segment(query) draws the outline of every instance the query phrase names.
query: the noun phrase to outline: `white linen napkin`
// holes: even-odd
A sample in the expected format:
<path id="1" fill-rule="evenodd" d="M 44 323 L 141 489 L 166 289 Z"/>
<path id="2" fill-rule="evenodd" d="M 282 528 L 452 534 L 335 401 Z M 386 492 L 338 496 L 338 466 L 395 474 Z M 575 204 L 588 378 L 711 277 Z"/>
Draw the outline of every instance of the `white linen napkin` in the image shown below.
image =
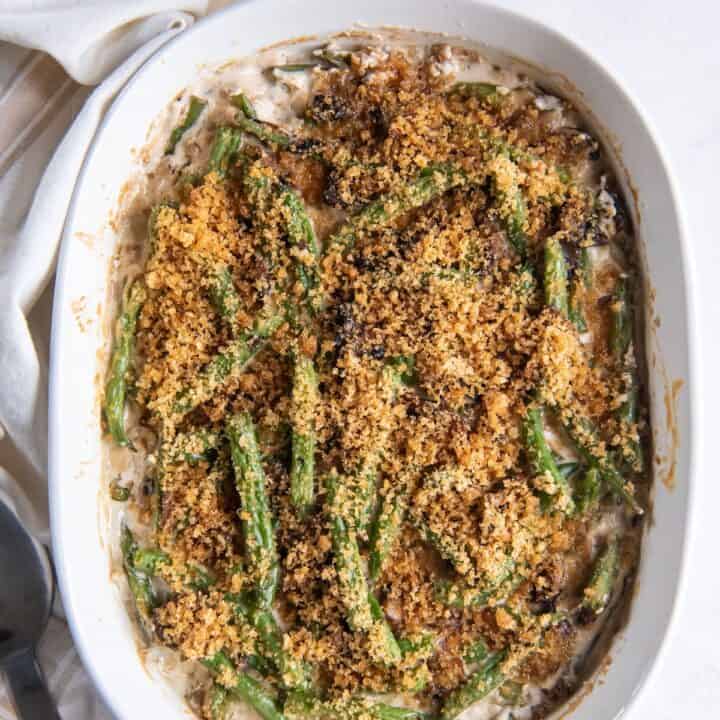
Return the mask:
<path id="1" fill-rule="evenodd" d="M 196 17 L 225 4 L 227 0 L 73 0 L 11 0 L 0 4 L 0 42 L 0 68 L 0 114 L 4 119 L 0 132 L 0 374 L 0 492 L 42 544 L 49 544 L 46 475 L 47 426 L 46 385 L 51 293 L 47 286 L 53 275 L 57 247 L 74 183 L 91 139 L 108 105 L 137 67 L 170 37 L 185 29 Z M 59 598 L 38 654 L 63 720 L 110 720 L 111 716 L 99 700 L 82 668 L 65 623 Z M 4 688 L 0 682 L 0 720 L 16 720 Z M 23 51 L 7 42 L 51 54 L 56 63 L 40 52 Z M 100 83 L 92 93 L 80 86 Z"/>
<path id="2" fill-rule="evenodd" d="M 12 1 L 3 5 L 0 14 L 0 38 L 17 45 L 46 52 L 55 58 L 77 83 L 92 85 L 99 83 L 135 50 L 160 32 L 169 28 L 176 22 L 179 30 L 188 24 L 188 18 L 178 11 L 201 15 L 207 11 L 208 0 L 67 0 L 38 2 Z"/>

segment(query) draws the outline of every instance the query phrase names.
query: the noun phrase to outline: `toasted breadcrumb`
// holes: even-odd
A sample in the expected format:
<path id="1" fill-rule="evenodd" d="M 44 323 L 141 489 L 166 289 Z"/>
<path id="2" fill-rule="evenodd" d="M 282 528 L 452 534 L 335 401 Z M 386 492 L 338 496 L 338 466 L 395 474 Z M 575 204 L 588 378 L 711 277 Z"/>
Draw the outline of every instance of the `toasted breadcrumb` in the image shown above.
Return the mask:
<path id="1" fill-rule="evenodd" d="M 427 706 L 459 686 L 468 676 L 467 648 L 482 636 L 494 651 L 511 648 L 503 665 L 507 676 L 522 682 L 544 682 L 574 653 L 574 634 L 541 609 L 561 596 L 570 603 L 592 558 L 584 542 L 589 526 L 560 505 L 549 511 L 542 499 L 558 494 L 553 476 L 529 469 L 520 425 L 537 392 L 558 413 L 547 422 L 560 434 L 562 421 L 579 414 L 603 429 L 603 438 L 591 438 L 592 453 L 600 460 L 640 440 L 645 420 L 623 425 L 614 418 L 629 385 L 598 338 L 607 337 L 607 307 L 599 303 L 616 278 L 597 271 L 583 297 L 591 340 L 557 312 L 544 306 L 536 283 L 545 240 L 554 234 L 572 258 L 591 242 L 599 211 L 579 178 L 587 170 L 589 145 L 575 134 L 560 132 L 534 104 L 532 92 L 522 86 L 490 101 L 450 91 L 448 76 L 437 71 L 437 48 L 419 62 L 395 48 L 375 58 L 362 50 L 349 55 L 349 70 L 315 69 L 304 131 L 310 152 L 262 148 L 250 140 L 225 178 L 211 172 L 185 191 L 179 204 L 156 212 L 144 275 L 149 294 L 139 320 L 136 396 L 144 424 L 160 438 L 152 472 L 162 501 L 154 521 L 157 544 L 170 558 L 157 572 L 170 593 L 153 615 L 158 636 L 188 659 L 202 659 L 222 650 L 239 663 L 257 652 L 257 634 L 237 612 L 232 597 L 252 589 L 255 578 L 243 569 L 242 521 L 251 516 L 239 506 L 222 426 L 231 414 L 247 410 L 256 422 L 276 530 L 282 582 L 275 608 L 288 654 L 311 665 L 330 698 L 345 698 L 359 691 L 414 693 Z M 332 511 L 352 515 L 358 497 L 404 498 L 398 537 L 373 588 L 396 637 L 433 636 L 428 651 L 409 653 L 394 667 L 383 654 L 383 627 L 368 614 L 349 628 L 337 574 L 323 478 L 332 473 L 339 481 Z M 346 216 L 417 178 L 422 169 L 455 166 L 464 180 L 418 209 L 397 213 L 385 223 L 358 222 L 354 246 L 338 248 L 332 238 Z M 228 373 L 210 399 L 181 416 L 174 409 L 178 399 L 215 357 L 252 328 L 266 308 L 294 308 L 246 367 Z M 290 426 L 300 434 L 316 433 L 316 512 L 299 519 L 289 497 Z M 315 267 L 311 250 L 288 242 L 289 211 L 268 187 L 293 186 L 303 199 L 325 252 L 318 266 L 319 283 L 308 292 L 298 270 Z M 227 269 L 239 301 L 228 319 L 213 300 L 213 282 Z M 292 386 L 291 356 L 299 352 L 315 359 L 318 388 L 304 380 Z M 527 265 L 522 265 L 506 234 L 518 210 L 518 193 L 525 203 L 518 229 L 527 238 Z M 456 583 L 459 606 L 443 601 L 438 590 L 441 581 Z M 170 462 L 166 451 L 175 438 L 185 437 L 183 458 Z M 191 569 L 200 567 L 210 578 L 205 588 L 193 584 Z M 220 438 L 210 450 L 194 433 L 200 428 Z M 470 599 L 494 587 L 504 591 L 475 606 Z M 368 529 L 357 529 L 364 562 L 368 557 Z M 314 312 L 303 309 L 306 291 L 318 301 Z M 233 685 L 228 674 L 215 678 L 220 685 Z"/>

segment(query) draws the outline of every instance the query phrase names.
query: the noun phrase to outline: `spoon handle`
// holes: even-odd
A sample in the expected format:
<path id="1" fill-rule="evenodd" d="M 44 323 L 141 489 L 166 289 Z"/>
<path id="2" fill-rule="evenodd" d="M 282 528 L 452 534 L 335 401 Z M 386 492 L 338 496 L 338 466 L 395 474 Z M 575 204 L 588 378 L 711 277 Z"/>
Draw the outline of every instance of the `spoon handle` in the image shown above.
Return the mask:
<path id="1" fill-rule="evenodd" d="M 14 654 L 3 663 L 2 668 L 7 680 L 10 691 L 19 720 L 61 720 L 45 683 L 42 671 L 36 659 L 32 649 L 26 649 Z"/>

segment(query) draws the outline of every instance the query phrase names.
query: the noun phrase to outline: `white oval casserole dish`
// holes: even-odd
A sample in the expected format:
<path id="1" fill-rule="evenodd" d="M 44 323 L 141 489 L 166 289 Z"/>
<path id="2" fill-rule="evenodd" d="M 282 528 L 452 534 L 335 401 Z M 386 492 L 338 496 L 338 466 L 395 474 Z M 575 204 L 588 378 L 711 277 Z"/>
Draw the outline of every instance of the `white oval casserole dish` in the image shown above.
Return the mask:
<path id="1" fill-rule="evenodd" d="M 361 8 L 325 0 L 252 0 L 211 16 L 167 45 L 137 73 L 109 110 L 86 160 L 68 216 L 56 280 L 50 382 L 50 478 L 53 543 L 58 578 L 73 635 L 84 662 L 106 702 L 120 718 L 183 718 L 192 714 L 163 678 L 150 677 L 139 658 L 134 628 L 110 575 L 108 544 L 118 539 L 105 536 L 100 508 L 103 496 L 99 393 L 107 352 L 106 316 L 115 310 L 105 307 L 110 264 L 119 237 L 109 222 L 124 184 L 138 166 L 134 150 L 143 146 L 152 122 L 175 95 L 192 81 L 201 65 L 214 66 L 292 37 L 328 34 L 353 27 L 401 26 L 478 41 L 527 61 L 543 70 L 543 84 L 572 99 L 582 108 L 593 109 L 603 125 L 594 128 L 615 153 L 628 204 L 635 198 L 634 214 L 650 299 L 646 304 L 647 345 L 655 450 L 658 459 L 652 519 L 644 543 L 640 572 L 629 622 L 614 642 L 603 679 L 573 712 L 574 720 L 611 720 L 627 708 L 657 659 L 673 613 L 685 551 L 695 440 L 692 312 L 686 243 L 671 180 L 646 122 L 619 85 L 583 51 L 549 29 L 505 10 L 467 0 L 366 0 Z M 670 464 L 678 485 L 672 492 L 659 480 Z"/>

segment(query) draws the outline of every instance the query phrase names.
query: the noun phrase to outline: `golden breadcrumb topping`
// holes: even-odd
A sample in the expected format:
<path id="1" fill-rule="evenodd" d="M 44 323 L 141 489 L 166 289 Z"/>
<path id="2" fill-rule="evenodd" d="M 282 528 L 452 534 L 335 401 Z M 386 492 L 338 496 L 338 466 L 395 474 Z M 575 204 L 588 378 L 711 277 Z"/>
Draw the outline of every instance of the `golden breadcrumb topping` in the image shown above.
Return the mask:
<path id="1" fill-rule="evenodd" d="M 261 466 L 244 470 L 247 483 L 264 484 L 281 578 L 273 608 L 288 661 L 306 664 L 326 699 L 347 698 L 360 692 L 398 692 L 429 708 L 443 701 L 473 674 L 469 648 L 481 640 L 502 657 L 503 677 L 521 684 L 547 682 L 576 654 L 582 625 L 573 613 L 584 602 L 605 602 L 586 586 L 607 531 L 593 532 L 624 513 L 609 484 L 579 512 L 582 473 L 614 463 L 622 468 L 625 491 L 632 499 L 641 469 L 633 450 L 645 435 L 644 412 L 621 416 L 638 376 L 633 345 L 620 360 L 607 340 L 614 318 L 624 310 L 612 296 L 619 276 L 633 269 L 629 228 L 598 199 L 607 190 L 586 178 L 599 153 L 587 134 L 540 110 L 530 84 L 478 94 L 462 88 L 436 69 L 444 49 L 432 48 L 423 59 L 395 48 L 370 63 L 368 51 L 351 52 L 339 67 L 315 68 L 301 136 L 282 143 L 246 133 L 226 168 L 208 171 L 179 190 L 179 201 L 152 211 L 143 281 L 148 293 L 139 317 L 134 395 L 144 425 L 158 438 L 147 463 L 154 489 L 140 504 L 152 541 L 165 558 L 154 570 L 162 589 L 151 619 L 160 641 L 200 661 L 223 651 L 238 667 L 256 673 L 247 658 L 263 655 L 262 637 L 237 604 L 274 570 L 252 528 L 255 509 L 243 505 L 238 493 L 238 459 L 227 443 L 227 419 L 247 412 L 256 426 Z M 299 513 L 293 496 L 293 455 L 298 436 L 313 438 L 313 497 L 309 511 Z M 380 603 L 380 620 L 361 597 L 356 614 L 349 616 L 347 587 L 355 581 L 354 546 L 338 544 L 337 517 L 344 519 L 359 553 L 364 583 Z M 528 441 L 527 417 L 540 406 L 552 467 L 573 465 L 567 493 L 546 460 L 536 461 Z M 371 520 L 388 506 L 396 533 L 374 578 L 369 576 L 376 539 Z M 589 265 L 586 256 L 621 237 L 626 259 Z M 565 264 L 560 278 L 546 274 L 548 238 L 557 239 Z M 582 311 L 583 324 L 548 300 L 565 292 Z M 391 660 L 386 647 L 388 627 L 404 648 L 401 660 Z M 305 208 L 318 241 L 315 249 L 293 202 Z M 298 356 L 313 359 L 315 376 L 293 372 Z M 215 678 L 220 686 L 235 687 L 234 675 L 226 666 Z M 253 449 L 241 438 L 236 451 L 246 457 Z M 354 521 L 369 503 L 371 522 Z M 267 318 L 279 318 L 272 331 L 264 331 Z"/>

